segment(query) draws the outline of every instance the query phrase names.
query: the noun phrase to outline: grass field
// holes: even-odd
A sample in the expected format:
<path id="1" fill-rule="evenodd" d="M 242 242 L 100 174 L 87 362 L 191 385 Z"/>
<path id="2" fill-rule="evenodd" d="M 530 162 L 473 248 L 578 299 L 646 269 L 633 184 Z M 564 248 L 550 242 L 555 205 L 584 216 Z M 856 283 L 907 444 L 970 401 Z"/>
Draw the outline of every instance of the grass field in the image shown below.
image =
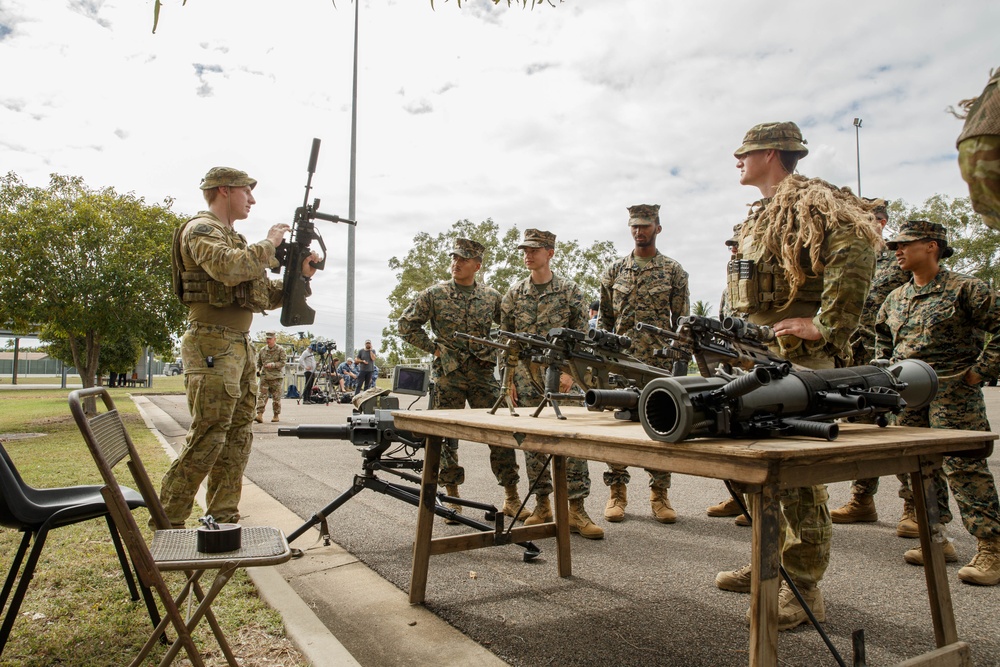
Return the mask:
<path id="1" fill-rule="evenodd" d="M 52 665 L 105 666 L 128 664 L 152 630 L 143 603 L 131 601 L 104 520 L 95 520 L 54 530 L 50 534 L 0 663 L 4 667 L 47 667 Z M 0 390 L 0 439 L 27 483 L 38 488 L 101 483 L 100 476 L 70 414 L 67 401 L 68 389 Z M 242 664 L 266 667 L 306 664 L 285 636 L 280 615 L 262 602 L 245 572 L 241 571 L 225 588 L 213 607 Z M 154 435 L 147 429 L 128 394 L 183 391 L 183 377 L 157 377 L 150 389 L 112 389 L 112 393 L 152 480 L 159 480 L 170 463 Z M 227 664 L 207 626 L 200 625 L 195 640 L 209 665 Z M 3 527 L 0 531 L 0 559 L 5 575 L 23 534 Z M 144 509 L 135 512 L 140 525 L 145 525 L 148 516 Z M 158 645 L 154 652 L 157 662 L 165 649 Z M 185 659 L 174 664 L 189 664 Z"/>

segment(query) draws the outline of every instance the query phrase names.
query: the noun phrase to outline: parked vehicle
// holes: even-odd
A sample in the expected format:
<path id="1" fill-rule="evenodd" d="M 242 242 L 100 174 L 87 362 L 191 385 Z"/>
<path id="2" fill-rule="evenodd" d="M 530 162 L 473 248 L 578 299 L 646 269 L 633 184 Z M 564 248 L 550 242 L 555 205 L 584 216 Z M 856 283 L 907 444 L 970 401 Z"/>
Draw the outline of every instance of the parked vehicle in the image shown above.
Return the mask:
<path id="1" fill-rule="evenodd" d="M 175 376 L 183 373 L 183 366 L 181 358 L 177 358 L 174 362 L 165 364 L 163 370 L 163 374 L 167 376 Z"/>

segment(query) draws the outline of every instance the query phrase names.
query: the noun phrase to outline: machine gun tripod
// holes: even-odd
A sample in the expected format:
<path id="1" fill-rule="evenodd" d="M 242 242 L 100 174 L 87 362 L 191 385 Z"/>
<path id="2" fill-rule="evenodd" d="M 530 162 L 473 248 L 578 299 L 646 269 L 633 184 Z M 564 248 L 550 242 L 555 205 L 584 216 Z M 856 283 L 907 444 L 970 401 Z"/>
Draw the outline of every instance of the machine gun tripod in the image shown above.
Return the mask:
<path id="1" fill-rule="evenodd" d="M 406 471 L 421 471 L 424 461 L 413 459 L 410 455 L 392 456 L 404 449 L 417 449 L 423 446 L 422 438 L 411 433 L 395 430 L 391 410 L 376 410 L 372 413 L 354 414 L 348 418 L 348 425 L 306 425 L 279 428 L 278 435 L 303 439 L 332 439 L 349 440 L 361 449 L 363 458 L 362 473 L 355 475 L 352 486 L 334 499 L 286 537 L 290 543 L 318 524 L 324 547 L 332 543 L 327 517 L 365 488 L 419 507 L 421 477 Z M 483 532 L 494 532 L 494 546 L 510 544 L 510 533 L 504 529 L 504 515 L 493 505 L 447 495 L 439 492 L 436 497 L 433 513 L 446 519 Z M 490 524 L 467 517 L 453 509 L 446 507 L 444 503 L 482 510 Z M 540 555 L 541 549 L 531 542 L 517 542 L 524 549 L 523 560 L 528 562 Z M 393 475 L 418 486 L 387 481 L 377 476 L 380 471 Z"/>

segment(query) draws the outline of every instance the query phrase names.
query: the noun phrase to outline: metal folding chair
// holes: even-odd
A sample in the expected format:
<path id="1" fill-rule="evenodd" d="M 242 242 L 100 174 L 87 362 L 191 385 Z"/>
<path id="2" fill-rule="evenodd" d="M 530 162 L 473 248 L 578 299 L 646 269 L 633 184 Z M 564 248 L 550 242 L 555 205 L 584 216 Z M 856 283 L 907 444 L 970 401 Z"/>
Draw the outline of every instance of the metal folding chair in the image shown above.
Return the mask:
<path id="1" fill-rule="evenodd" d="M 103 517 L 107 520 L 110 533 L 132 600 L 139 600 L 139 595 L 119 535 L 110 517 L 108 508 L 97 485 L 37 489 L 25 483 L 6 450 L 0 444 L 0 526 L 23 531 L 23 537 L 13 559 L 0 596 L 0 609 L 4 608 L 12 590 L 14 594 L 0 628 L 0 654 L 2 654 L 35 570 L 49 531 L 55 528 Z M 129 510 L 145 506 L 142 497 L 134 491 L 125 487 L 123 494 Z M 161 621 L 149 588 L 143 588 L 143 595 L 154 626 Z M 22 562 L 25 566 L 18 580 Z"/>
<path id="2" fill-rule="evenodd" d="M 197 529 L 177 530 L 172 529 L 154 488 L 108 391 L 102 387 L 72 391 L 69 397 L 71 410 L 106 484 L 102 491 L 112 518 L 125 543 L 141 581 L 157 593 L 166 613 L 131 665 L 137 666 L 147 658 L 157 639 L 169 625 L 178 635 L 159 664 L 164 667 L 172 662 L 182 646 L 195 667 L 203 666 L 203 661 L 190 634 L 202 618 L 206 619 L 230 665 L 238 667 L 238 663 L 211 609 L 212 602 L 237 569 L 244 567 L 280 564 L 288 560 L 292 554 L 281 530 L 269 527 L 242 527 L 242 547 L 235 551 L 220 553 L 197 552 Z M 123 459 L 148 507 L 156 529 L 151 544 L 147 544 L 142 531 L 129 511 L 113 470 Z M 184 571 L 188 579 L 175 597 L 163 579 L 163 571 Z M 83 399 L 100 396 L 106 410 L 89 416 L 84 412 Z M 179 610 L 191 594 L 200 602 L 187 619 Z M 207 591 L 203 590 L 200 580 L 204 573 L 213 570 L 217 573 Z"/>

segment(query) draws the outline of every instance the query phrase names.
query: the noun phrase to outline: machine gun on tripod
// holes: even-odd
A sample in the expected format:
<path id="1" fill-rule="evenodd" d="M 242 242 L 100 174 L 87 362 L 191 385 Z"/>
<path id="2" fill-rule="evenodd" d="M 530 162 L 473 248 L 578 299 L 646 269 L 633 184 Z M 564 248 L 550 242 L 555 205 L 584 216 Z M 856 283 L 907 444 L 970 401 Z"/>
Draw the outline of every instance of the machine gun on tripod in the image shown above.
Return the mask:
<path id="1" fill-rule="evenodd" d="M 286 537 L 291 543 L 313 526 L 319 525 L 324 545 L 329 545 L 331 540 L 327 517 L 365 488 L 419 507 L 421 477 L 408 471 L 420 472 L 424 461 L 413 458 L 412 454 L 423 446 L 423 437 L 395 428 L 391 410 L 377 409 L 370 413 L 356 413 L 349 417 L 347 425 L 304 425 L 278 428 L 278 435 L 303 439 L 347 440 L 360 449 L 363 458 L 361 474 L 355 475 L 352 486 L 315 514 L 301 526 Z M 503 514 L 493 505 L 437 493 L 434 510 L 437 515 L 480 531 L 494 533 L 493 545 L 510 545 L 509 530 L 505 533 Z M 444 505 L 446 503 L 483 510 L 490 524 L 472 519 Z M 542 551 L 531 542 L 517 542 L 524 550 L 523 559 L 527 562 L 537 557 Z M 417 486 L 386 481 L 378 476 L 378 471 L 390 474 Z"/>

